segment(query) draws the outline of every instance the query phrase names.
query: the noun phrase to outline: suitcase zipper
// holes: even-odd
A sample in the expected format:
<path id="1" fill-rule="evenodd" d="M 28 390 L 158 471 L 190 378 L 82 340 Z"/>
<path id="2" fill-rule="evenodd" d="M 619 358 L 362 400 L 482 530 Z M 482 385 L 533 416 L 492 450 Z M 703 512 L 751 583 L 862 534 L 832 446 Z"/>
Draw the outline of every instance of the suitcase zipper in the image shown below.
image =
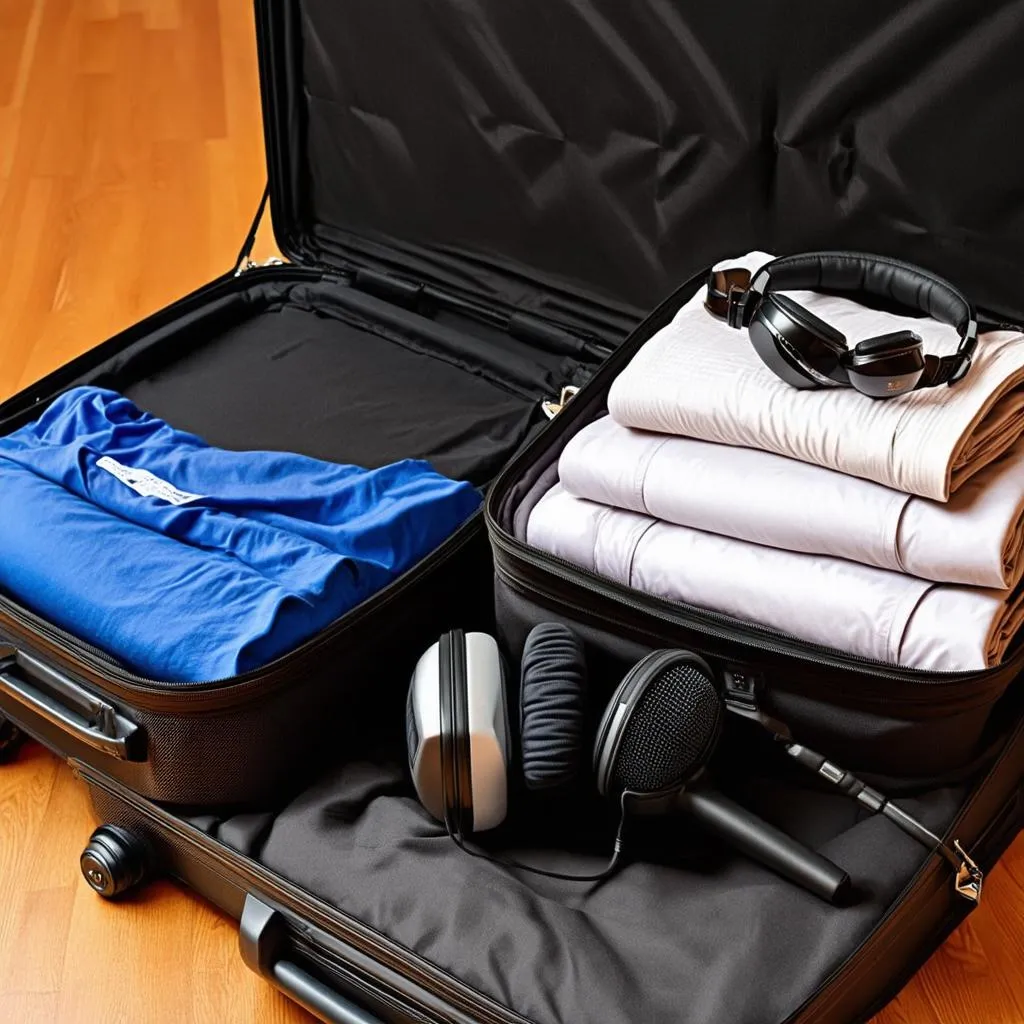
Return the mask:
<path id="1" fill-rule="evenodd" d="M 880 661 L 847 654 L 838 649 L 789 638 L 781 632 L 682 602 L 672 602 L 654 597 L 638 597 L 636 591 L 557 556 L 535 550 L 495 529 L 491 539 L 497 553 L 496 568 L 504 581 L 520 588 L 524 596 L 535 593 L 560 602 L 566 599 L 573 589 L 581 589 L 649 617 L 718 639 L 748 643 L 770 653 L 803 660 L 819 666 L 843 669 L 853 668 L 889 679 L 917 683 L 940 682 L 980 678 L 992 670 L 949 672 L 936 672 L 910 668 L 897 668 Z M 543 584 L 545 575 L 570 586 L 559 592 Z M 620 618 L 616 625 L 636 625 L 640 622 Z M 531 578 L 523 574 L 522 567 L 536 572 Z M 1005 664 L 1020 660 L 1020 653 L 1015 653 Z"/>
<path id="2" fill-rule="evenodd" d="M 136 707 L 157 712 L 176 712 L 185 704 L 200 710 L 221 710 L 256 699 L 295 681 L 295 661 L 311 655 L 343 634 L 359 627 L 365 619 L 399 598 L 444 561 L 454 556 L 473 540 L 481 526 L 478 511 L 414 568 L 304 643 L 269 665 L 232 677 L 209 681 L 170 683 L 141 676 L 124 668 L 108 654 L 48 622 L 0 594 L 0 627 L 8 626 L 31 643 L 39 641 L 63 660 L 84 671 L 104 692 L 126 700 Z"/>

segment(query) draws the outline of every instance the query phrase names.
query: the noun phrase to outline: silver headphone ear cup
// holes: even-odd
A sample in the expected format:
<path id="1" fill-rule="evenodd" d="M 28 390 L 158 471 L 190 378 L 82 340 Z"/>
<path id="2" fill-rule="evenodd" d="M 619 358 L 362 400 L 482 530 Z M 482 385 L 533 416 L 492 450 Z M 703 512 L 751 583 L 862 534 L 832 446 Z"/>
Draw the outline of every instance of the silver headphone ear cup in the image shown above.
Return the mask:
<path id="1" fill-rule="evenodd" d="M 497 826 L 505 817 L 508 795 L 509 727 L 503 663 L 495 639 L 487 634 L 454 631 L 441 637 L 418 661 L 410 684 L 406 728 L 410 770 L 420 803 L 436 819 L 442 821 L 452 835 L 458 837 Z"/>
<path id="2" fill-rule="evenodd" d="M 495 639 L 490 635 L 474 632 L 464 636 L 463 705 L 455 717 L 461 720 L 463 742 L 458 763 L 462 794 L 461 811 L 464 817 L 471 815 L 473 831 L 481 832 L 498 826 L 507 815 L 510 749 L 505 667 Z"/>

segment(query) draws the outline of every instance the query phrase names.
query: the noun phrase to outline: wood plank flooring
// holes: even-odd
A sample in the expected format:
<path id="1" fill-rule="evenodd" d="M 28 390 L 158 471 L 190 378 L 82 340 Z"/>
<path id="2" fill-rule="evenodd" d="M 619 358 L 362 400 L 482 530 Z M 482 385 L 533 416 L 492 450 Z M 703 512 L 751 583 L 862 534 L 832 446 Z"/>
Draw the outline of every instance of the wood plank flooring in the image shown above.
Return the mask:
<path id="1" fill-rule="evenodd" d="M 8 395 L 112 334 L 230 267 L 263 187 L 264 167 L 251 9 L 248 0 L 0 0 L 0 397 Z M 174 1021 L 226 1024 L 296 1022 L 310 1019 L 241 965 L 234 924 L 196 898 L 160 882 L 123 905 L 104 904 L 81 881 L 76 860 L 94 824 L 84 789 L 55 758 L 30 745 L 14 764 L 0 769 L 0 1020 L 14 1024 L 159 1024 Z M 1024 839 L 1020 839 L 988 882 L 983 905 L 879 1017 L 875 1024 L 1023 1024 L 1024 1015 Z M 273 251 L 270 239 L 260 240 L 258 256 Z"/>

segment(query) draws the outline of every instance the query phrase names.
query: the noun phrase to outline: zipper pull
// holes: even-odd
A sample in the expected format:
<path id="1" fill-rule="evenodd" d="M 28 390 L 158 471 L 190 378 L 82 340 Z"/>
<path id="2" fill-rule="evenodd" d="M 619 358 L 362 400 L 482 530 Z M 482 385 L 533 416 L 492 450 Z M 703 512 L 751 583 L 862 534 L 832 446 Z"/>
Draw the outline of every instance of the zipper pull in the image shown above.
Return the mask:
<path id="1" fill-rule="evenodd" d="M 255 261 L 247 257 L 246 259 L 236 272 L 235 275 L 237 277 L 256 268 L 284 265 L 284 260 L 273 256 L 263 261 Z"/>
<path id="2" fill-rule="evenodd" d="M 974 904 L 979 904 L 981 899 L 984 876 L 981 870 L 965 851 L 958 840 L 954 840 L 953 845 L 957 862 L 956 866 L 955 887 L 958 894 Z"/>
<path id="3" fill-rule="evenodd" d="M 542 403 L 542 411 L 549 420 L 553 420 L 565 407 L 579 391 L 579 387 L 570 385 L 562 387 L 558 400 L 544 400 Z"/>

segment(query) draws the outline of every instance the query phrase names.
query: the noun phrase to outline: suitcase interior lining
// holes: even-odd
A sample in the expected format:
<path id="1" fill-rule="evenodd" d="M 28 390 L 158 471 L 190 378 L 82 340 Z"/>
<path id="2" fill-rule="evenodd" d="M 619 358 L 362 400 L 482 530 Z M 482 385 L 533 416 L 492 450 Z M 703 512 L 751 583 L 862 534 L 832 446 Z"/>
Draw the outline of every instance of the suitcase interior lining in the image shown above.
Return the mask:
<path id="1" fill-rule="evenodd" d="M 865 817 L 853 802 L 822 790 L 769 759 L 743 778 L 743 751 L 729 751 L 729 778 L 720 778 L 724 790 L 848 869 L 859 889 L 854 905 L 836 909 L 701 836 L 678 819 L 638 822 L 626 832 L 626 868 L 601 885 L 545 879 L 467 856 L 417 804 L 395 737 L 362 757 L 331 770 L 277 813 L 189 819 L 194 825 L 539 1024 L 572 1020 L 758 1024 L 782 1019 L 814 991 L 875 927 L 925 858 L 924 851 L 881 817 Z M 557 871 L 583 874 L 600 869 L 609 854 L 616 821 L 586 793 L 558 803 L 516 793 L 510 822 L 480 838 L 479 846 Z M 968 790 L 958 786 L 900 799 L 903 805 L 939 832 L 951 821 Z"/>
<path id="2" fill-rule="evenodd" d="M 405 458 L 426 458 L 443 474 L 484 485 L 542 421 L 540 399 L 557 396 L 562 384 L 585 380 L 586 364 L 536 348 L 467 317 L 445 312 L 430 319 L 398 310 L 401 324 L 383 326 L 330 298 L 345 291 L 341 284 L 262 283 L 242 289 L 231 299 L 183 320 L 177 329 L 139 341 L 86 374 L 82 380 L 121 391 L 146 410 L 216 446 L 232 449 L 292 451 L 326 460 L 375 467 Z M 441 342 L 430 335 L 436 326 L 441 329 Z"/>

